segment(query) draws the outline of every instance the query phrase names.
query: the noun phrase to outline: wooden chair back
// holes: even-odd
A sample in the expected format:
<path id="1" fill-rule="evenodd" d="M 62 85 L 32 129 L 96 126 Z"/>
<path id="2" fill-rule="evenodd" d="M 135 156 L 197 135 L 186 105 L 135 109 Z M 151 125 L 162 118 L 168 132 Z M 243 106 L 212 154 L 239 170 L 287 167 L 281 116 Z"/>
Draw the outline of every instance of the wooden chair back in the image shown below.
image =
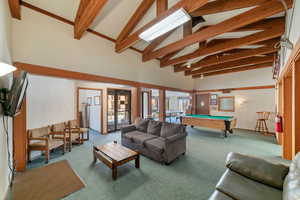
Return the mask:
<path id="1" fill-rule="evenodd" d="M 257 112 L 258 118 L 260 120 L 268 120 L 270 116 L 271 113 L 269 112 Z"/>
<path id="2" fill-rule="evenodd" d="M 28 130 L 28 137 L 31 138 L 47 137 L 48 137 L 49 131 L 49 127 L 42 127 L 40 128 L 39 128 Z"/>
<path id="3" fill-rule="evenodd" d="M 72 128 L 79 128 L 78 121 L 76 120 L 71 120 L 68 122 L 68 126 L 70 126 Z"/>

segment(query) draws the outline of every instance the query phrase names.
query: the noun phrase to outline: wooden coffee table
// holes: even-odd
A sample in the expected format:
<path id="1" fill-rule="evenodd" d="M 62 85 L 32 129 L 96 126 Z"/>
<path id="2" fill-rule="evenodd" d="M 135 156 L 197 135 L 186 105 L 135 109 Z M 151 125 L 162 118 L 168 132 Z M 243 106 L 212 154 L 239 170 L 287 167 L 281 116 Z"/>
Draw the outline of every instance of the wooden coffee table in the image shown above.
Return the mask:
<path id="1" fill-rule="evenodd" d="M 136 168 L 140 168 L 140 164 L 139 153 L 134 151 L 119 144 L 115 143 L 109 143 L 104 145 L 98 146 L 94 146 L 93 149 L 94 162 L 96 162 L 98 158 L 101 161 L 110 168 L 112 169 L 112 176 L 113 180 L 116 180 L 117 176 L 117 167 L 122 165 L 132 160 L 135 160 L 135 166 Z"/>

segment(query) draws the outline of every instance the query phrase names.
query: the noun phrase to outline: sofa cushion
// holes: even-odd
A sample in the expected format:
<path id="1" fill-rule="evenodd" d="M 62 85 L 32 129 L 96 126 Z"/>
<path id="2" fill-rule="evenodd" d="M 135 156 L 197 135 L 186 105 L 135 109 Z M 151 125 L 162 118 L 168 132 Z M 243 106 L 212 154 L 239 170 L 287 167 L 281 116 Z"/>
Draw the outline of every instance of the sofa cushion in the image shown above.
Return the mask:
<path id="1" fill-rule="evenodd" d="M 128 139 L 133 140 L 131 139 L 135 136 L 137 136 L 141 134 L 145 134 L 145 133 L 138 131 L 134 131 L 126 133 L 122 136 Z"/>
<path id="2" fill-rule="evenodd" d="M 145 134 L 147 131 L 149 120 L 141 119 L 138 120 L 137 119 L 135 125 L 137 130 L 140 131 L 144 132 Z"/>
<path id="3" fill-rule="evenodd" d="M 147 131 L 148 134 L 157 135 L 155 136 L 160 136 L 160 134 L 162 123 L 158 121 L 150 120 L 149 121 Z"/>
<path id="4" fill-rule="evenodd" d="M 163 153 L 164 151 L 165 145 L 164 141 L 159 138 L 153 138 L 155 139 L 148 140 L 145 142 L 145 146 L 146 148 L 159 154 Z"/>
<path id="5" fill-rule="evenodd" d="M 139 133 L 130 135 L 131 137 L 130 139 L 135 143 L 136 143 L 143 146 L 146 141 L 157 137 L 158 136 L 155 136 L 145 133 L 137 131 L 134 131 Z M 130 134 L 129 132 L 128 134 Z"/>
<path id="6" fill-rule="evenodd" d="M 229 153 L 227 157 L 226 166 L 233 171 L 249 178 L 282 190 L 284 180 L 289 170 L 289 169 L 286 165 L 272 163 L 268 161 L 263 159 L 250 156 L 237 153 L 231 153 L 233 152 Z"/>
<path id="7" fill-rule="evenodd" d="M 225 194 L 216 190 L 210 197 L 208 200 L 235 200 Z"/>
<path id="8" fill-rule="evenodd" d="M 273 187 L 268 186 L 259 182 L 252 180 L 246 177 L 240 175 L 228 169 L 227 169 L 219 181 L 219 182 L 216 187 L 218 190 L 233 198 L 233 199 L 252 200 L 264 200 L 268 199 L 277 200 L 281 200 L 282 198 L 282 191 Z"/>
<path id="9" fill-rule="evenodd" d="M 300 153 L 298 153 L 293 160 L 290 166 L 289 172 L 285 179 L 283 187 L 283 200 L 299 200 L 300 198 Z"/>
<path id="10" fill-rule="evenodd" d="M 179 124 L 175 124 L 171 123 L 163 122 L 162 125 L 160 136 L 165 138 L 170 136 L 175 135 L 179 133 L 184 132 L 184 127 L 185 129 L 184 125 Z"/>

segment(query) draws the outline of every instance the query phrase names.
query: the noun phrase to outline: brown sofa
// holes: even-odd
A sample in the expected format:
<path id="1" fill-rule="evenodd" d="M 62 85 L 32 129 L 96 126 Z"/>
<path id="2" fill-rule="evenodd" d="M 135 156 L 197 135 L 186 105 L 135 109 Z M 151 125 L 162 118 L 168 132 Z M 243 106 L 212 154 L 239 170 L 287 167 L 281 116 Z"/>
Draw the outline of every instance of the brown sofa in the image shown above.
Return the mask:
<path id="1" fill-rule="evenodd" d="M 125 127 L 121 128 L 121 137 L 122 145 L 137 151 L 146 156 L 150 158 L 159 162 L 164 162 L 165 164 L 169 164 L 181 155 L 185 154 L 186 150 L 186 137 L 187 135 L 185 126 L 180 124 L 175 124 L 150 120 L 139 119 L 135 124 Z"/>
<path id="2" fill-rule="evenodd" d="M 300 153 L 295 157 L 290 166 L 270 162 L 262 159 L 235 153 L 230 153 L 227 158 L 226 165 L 227 169 L 217 184 L 215 191 L 209 199 L 210 200 L 234 200 L 238 199 L 245 200 L 293 200 L 300 200 Z"/>

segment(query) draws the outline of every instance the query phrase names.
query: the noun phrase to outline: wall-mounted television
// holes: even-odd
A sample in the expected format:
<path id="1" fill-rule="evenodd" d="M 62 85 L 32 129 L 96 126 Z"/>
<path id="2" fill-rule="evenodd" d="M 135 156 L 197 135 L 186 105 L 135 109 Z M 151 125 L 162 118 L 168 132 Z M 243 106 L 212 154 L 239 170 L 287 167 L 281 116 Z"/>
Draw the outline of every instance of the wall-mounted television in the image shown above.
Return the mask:
<path id="1" fill-rule="evenodd" d="M 21 72 L 17 75 L 19 76 L 14 77 L 12 86 L 10 90 L 8 92 L 5 99 L 2 103 L 4 110 L 4 115 L 13 117 L 17 115 L 19 112 L 23 102 L 24 96 L 25 96 L 28 84 L 27 72 L 23 71 L 19 71 Z"/>

